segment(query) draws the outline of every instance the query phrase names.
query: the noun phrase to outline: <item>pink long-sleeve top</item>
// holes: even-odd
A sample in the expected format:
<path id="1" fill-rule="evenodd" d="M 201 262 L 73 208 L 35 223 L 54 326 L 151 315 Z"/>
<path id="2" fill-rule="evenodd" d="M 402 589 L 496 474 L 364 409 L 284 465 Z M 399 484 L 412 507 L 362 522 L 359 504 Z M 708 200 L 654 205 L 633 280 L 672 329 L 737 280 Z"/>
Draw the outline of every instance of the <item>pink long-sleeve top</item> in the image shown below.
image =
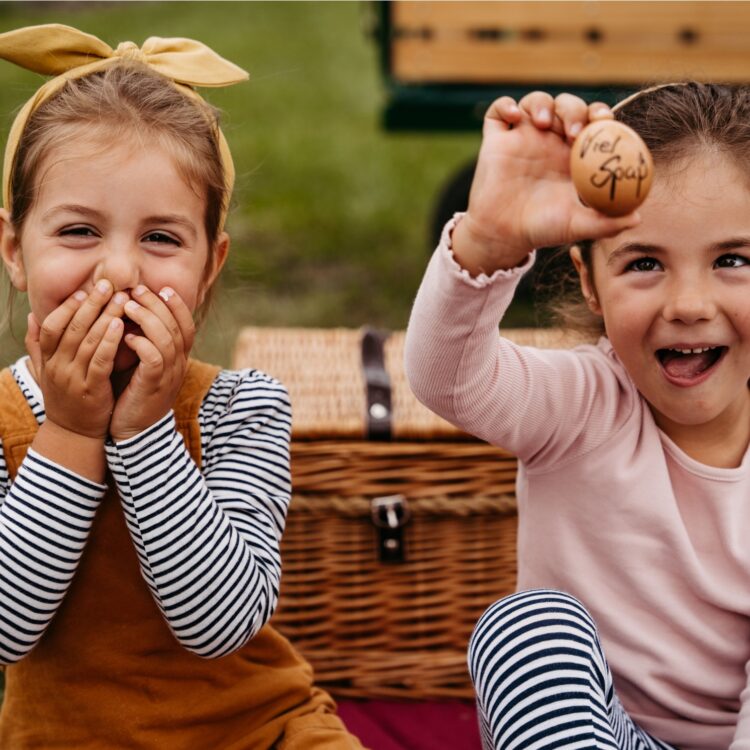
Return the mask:
<path id="1" fill-rule="evenodd" d="M 517 494 L 519 514 L 518 589 L 555 588 L 576 595 L 595 617 L 620 699 L 635 721 L 659 739 L 685 750 L 750 750 L 750 449 L 737 469 L 706 466 L 690 458 L 657 427 L 651 413 L 607 339 L 570 350 L 546 350 L 517 346 L 498 335 L 498 326 L 523 272 L 531 265 L 474 278 L 458 265 L 450 252 L 450 223 L 421 283 L 407 331 L 405 365 L 412 390 L 428 407 L 471 434 L 515 452 L 519 459 Z"/>

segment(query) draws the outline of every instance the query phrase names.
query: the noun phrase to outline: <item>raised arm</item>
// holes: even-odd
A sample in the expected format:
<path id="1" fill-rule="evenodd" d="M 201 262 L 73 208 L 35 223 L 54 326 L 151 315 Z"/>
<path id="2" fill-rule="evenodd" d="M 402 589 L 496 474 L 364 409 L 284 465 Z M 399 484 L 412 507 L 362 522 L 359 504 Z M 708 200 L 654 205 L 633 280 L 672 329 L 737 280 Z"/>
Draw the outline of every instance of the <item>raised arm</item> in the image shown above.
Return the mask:
<path id="1" fill-rule="evenodd" d="M 203 471 L 193 462 L 176 430 L 172 413 L 141 434 L 107 447 L 107 459 L 123 500 L 127 523 L 135 544 L 144 577 L 173 634 L 184 647 L 204 658 L 221 657 L 243 646 L 270 618 L 277 603 L 281 568 L 279 546 L 290 496 L 289 449 L 291 411 L 286 391 L 277 381 L 254 371 L 222 372 L 206 397 L 199 416 L 203 440 Z"/>
<path id="2" fill-rule="evenodd" d="M 0 456 L 0 660 L 5 663 L 21 660 L 40 639 L 59 606 L 71 582 L 90 531 L 96 509 L 106 489 L 104 483 L 105 464 L 104 441 L 112 405 L 109 375 L 123 324 L 111 325 L 121 303 L 113 298 L 110 284 L 89 294 L 73 294 L 47 316 L 42 325 L 30 314 L 26 343 L 37 382 L 43 394 L 45 416 L 14 482 L 10 482 L 4 457 Z"/>
<path id="3" fill-rule="evenodd" d="M 545 453 L 553 443 L 564 451 L 571 425 L 582 424 L 594 408 L 589 395 L 604 377 L 604 391 L 619 387 L 599 364 L 601 357 L 572 355 L 568 352 L 545 352 L 516 346 L 499 338 L 497 329 L 523 271 L 529 266 L 534 249 L 613 235 L 640 220 L 636 213 L 614 220 L 582 205 L 570 180 L 570 146 L 575 136 L 589 120 L 612 116 L 605 104 L 588 105 L 567 93 L 554 98 L 542 92 L 533 92 L 516 104 L 509 96 L 496 100 L 486 113 L 482 143 L 467 212 L 450 225 L 427 270 L 412 312 L 406 342 L 406 370 L 413 390 L 426 405 L 454 423 L 488 441 L 498 443 L 529 460 Z"/>

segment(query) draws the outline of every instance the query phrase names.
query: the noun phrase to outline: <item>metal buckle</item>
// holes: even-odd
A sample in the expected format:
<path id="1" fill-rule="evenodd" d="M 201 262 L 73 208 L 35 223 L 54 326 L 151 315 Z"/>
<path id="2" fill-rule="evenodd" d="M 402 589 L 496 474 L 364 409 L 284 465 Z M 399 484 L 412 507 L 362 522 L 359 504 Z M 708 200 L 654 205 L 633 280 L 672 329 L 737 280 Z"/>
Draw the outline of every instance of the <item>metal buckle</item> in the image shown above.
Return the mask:
<path id="1" fill-rule="evenodd" d="M 410 511 L 406 498 L 400 494 L 391 496 L 377 497 L 371 500 L 371 514 L 373 523 L 378 530 L 378 549 L 381 562 L 405 562 L 405 543 L 403 529 L 410 519 Z"/>

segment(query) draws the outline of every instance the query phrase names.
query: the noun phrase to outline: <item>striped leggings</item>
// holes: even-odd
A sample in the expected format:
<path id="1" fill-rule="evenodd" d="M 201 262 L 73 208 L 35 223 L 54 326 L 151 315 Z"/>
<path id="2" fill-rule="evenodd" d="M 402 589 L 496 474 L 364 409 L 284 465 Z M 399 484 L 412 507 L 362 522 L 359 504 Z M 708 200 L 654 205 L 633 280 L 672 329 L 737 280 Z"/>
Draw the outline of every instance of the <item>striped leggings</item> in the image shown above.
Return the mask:
<path id="1" fill-rule="evenodd" d="M 471 637 L 469 648 L 469 670 L 476 690 L 482 740 L 485 750 L 550 750 L 554 748 L 612 748 L 622 750 L 672 750 L 670 746 L 653 738 L 635 724 L 622 707 L 615 693 L 609 668 L 603 654 L 595 624 L 580 602 L 568 594 L 546 590 L 533 590 L 518 593 L 497 601 L 481 617 Z"/>

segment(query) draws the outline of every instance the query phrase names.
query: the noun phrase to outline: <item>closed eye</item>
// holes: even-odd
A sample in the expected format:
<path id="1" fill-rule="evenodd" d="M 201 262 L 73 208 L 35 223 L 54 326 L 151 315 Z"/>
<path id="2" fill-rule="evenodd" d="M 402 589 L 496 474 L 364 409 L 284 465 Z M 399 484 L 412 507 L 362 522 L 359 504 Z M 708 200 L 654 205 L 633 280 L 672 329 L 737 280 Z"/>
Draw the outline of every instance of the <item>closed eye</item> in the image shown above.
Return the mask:
<path id="1" fill-rule="evenodd" d="M 719 256 L 714 263 L 715 268 L 735 268 L 747 266 L 750 264 L 750 260 L 749 259 L 741 255 L 730 253 Z"/>
<path id="2" fill-rule="evenodd" d="M 664 269 L 659 261 L 652 257 L 645 256 L 636 259 L 630 262 L 625 268 L 626 271 L 642 272 L 640 273 L 662 270 Z"/>
<path id="3" fill-rule="evenodd" d="M 176 246 L 180 246 L 181 242 L 173 236 L 163 232 L 159 232 L 155 231 L 148 234 L 143 237 L 144 242 L 163 244 L 171 244 Z"/>
<path id="4" fill-rule="evenodd" d="M 97 234 L 91 227 L 85 226 L 73 226 L 64 228 L 58 233 L 62 236 L 85 237 L 90 237 L 97 236 Z"/>

